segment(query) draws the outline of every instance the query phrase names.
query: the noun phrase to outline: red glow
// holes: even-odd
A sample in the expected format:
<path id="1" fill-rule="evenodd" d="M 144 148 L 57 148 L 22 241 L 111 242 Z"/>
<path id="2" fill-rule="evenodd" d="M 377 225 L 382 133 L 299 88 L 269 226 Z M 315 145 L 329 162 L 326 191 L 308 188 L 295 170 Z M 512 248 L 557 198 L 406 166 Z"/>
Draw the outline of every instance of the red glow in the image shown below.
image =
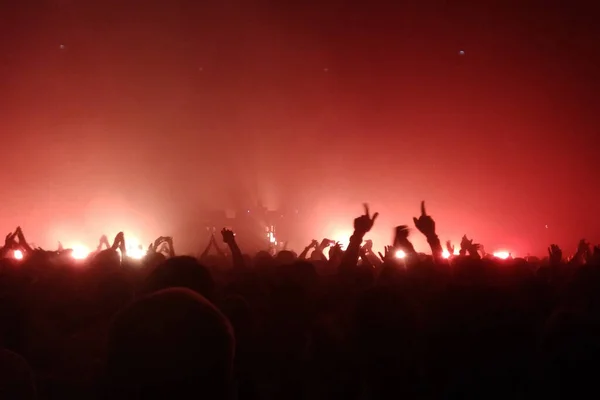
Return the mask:
<path id="1" fill-rule="evenodd" d="M 590 59 L 579 36 L 555 21 L 571 21 L 564 9 L 539 2 L 539 25 L 558 27 L 545 31 L 544 43 L 553 43 L 553 52 L 522 37 L 529 29 L 528 18 L 512 18 L 516 11 L 498 12 L 494 5 L 489 11 L 499 22 L 492 27 L 476 23 L 471 13 L 430 8 L 426 2 L 414 2 L 409 19 L 419 30 L 408 39 L 386 7 L 358 5 L 338 10 L 337 2 L 319 2 L 319 14 L 310 30 L 336 32 L 329 40 L 307 34 L 305 1 L 299 13 L 276 8 L 249 18 L 242 9 L 223 33 L 205 36 L 185 24 L 207 20 L 206 29 L 220 19 L 221 7 L 192 7 L 181 15 L 175 2 L 146 2 L 143 10 L 125 6 L 113 17 L 123 30 L 134 17 L 138 34 L 118 34 L 114 41 L 85 24 L 89 6 L 102 10 L 104 2 L 63 2 L 78 5 L 51 17 L 53 23 L 29 24 L 48 17 L 43 7 L 29 7 L 21 0 L 11 13 L 10 35 L 19 41 L 1 40 L 3 58 L 0 79 L 8 85 L 2 88 L 0 131 L 16 133 L 4 146 L 20 148 L 5 155 L 5 164 L 21 166 L 3 174 L 5 185 L 12 190 L 0 213 L 4 227 L 25 226 L 28 239 L 45 248 L 55 247 L 57 238 L 73 238 L 94 248 L 98 235 L 133 228 L 146 245 L 163 231 L 176 238 L 178 251 L 196 253 L 203 212 L 218 209 L 249 210 L 259 199 L 269 207 L 301 211 L 292 234 L 278 229 L 276 237 L 298 251 L 317 237 L 337 240 L 335 227 L 350 229 L 361 202 L 366 201 L 382 215 L 369 235 L 379 252 L 389 241 L 393 226 L 410 224 L 420 201 L 425 198 L 441 239 L 458 243 L 465 232 L 490 249 L 510 248 L 514 253 L 544 255 L 550 242 L 567 249 L 578 236 L 600 244 L 600 225 L 589 217 L 600 214 L 599 188 L 594 185 L 596 140 L 594 107 L 576 107 L 596 101 Z M 377 29 L 354 30 L 355 21 L 377 21 Z M 586 187 L 586 197 L 572 190 L 548 192 L 547 187 Z M 418 252 L 430 249 L 420 235 L 410 236 Z M 169 15 L 169 23 L 154 25 L 157 13 Z M 227 56 L 203 54 L 211 48 L 227 50 Z M 379 51 L 394 42 L 396 51 Z M 139 46 L 141 39 L 159 45 Z M 560 160 L 560 166 L 550 165 L 547 159 Z M 244 57 L 252 68 L 236 61 Z M 501 183 L 510 175 L 510 187 Z M 287 22 L 281 27 L 270 20 Z"/>
<path id="2" fill-rule="evenodd" d="M 510 257 L 510 253 L 506 251 L 498 251 L 493 253 L 494 257 L 505 260 L 506 259 L 507 259 Z"/>
<path id="3" fill-rule="evenodd" d="M 76 246 L 72 246 L 72 257 L 77 260 L 82 260 L 86 259 L 89 255 L 90 254 L 90 250 L 86 247 L 82 245 L 74 245 Z"/>

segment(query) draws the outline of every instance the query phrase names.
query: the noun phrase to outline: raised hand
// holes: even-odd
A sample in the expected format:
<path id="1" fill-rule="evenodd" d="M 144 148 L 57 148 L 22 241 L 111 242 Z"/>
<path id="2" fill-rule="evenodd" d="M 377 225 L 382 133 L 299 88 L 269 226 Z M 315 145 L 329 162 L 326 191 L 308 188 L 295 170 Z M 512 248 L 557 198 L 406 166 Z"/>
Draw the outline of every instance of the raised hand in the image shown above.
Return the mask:
<path id="1" fill-rule="evenodd" d="M 124 241 L 124 234 L 123 232 L 119 232 L 114 238 L 112 246 L 110 247 L 112 250 L 116 250 L 123 247 Z"/>
<path id="2" fill-rule="evenodd" d="M 5 243 L 4 247 L 6 248 L 10 248 L 11 246 L 15 244 L 15 242 L 16 232 L 14 233 L 8 233 L 5 239 Z"/>
<path id="3" fill-rule="evenodd" d="M 354 220 L 354 229 L 356 234 L 364 236 L 367 233 L 372 229 L 373 225 L 379 214 L 377 212 L 371 216 L 368 205 L 364 203 L 365 214 L 359 217 Z"/>
<path id="4" fill-rule="evenodd" d="M 551 244 L 548 248 L 549 259 L 551 264 L 557 264 L 561 262 L 563 254 L 562 251 L 559 246 L 555 244 Z"/>
<path id="5" fill-rule="evenodd" d="M 419 218 L 413 217 L 413 220 L 416 228 L 424 235 L 428 238 L 432 237 L 436 235 L 435 228 L 435 222 L 426 212 L 425 205 L 425 201 L 421 201 L 421 214 Z"/>
<path id="6" fill-rule="evenodd" d="M 163 242 L 160 247 L 158 251 L 158 253 L 162 253 L 166 255 L 170 253 L 171 250 L 168 244 L 169 243 Z"/>
<path id="7" fill-rule="evenodd" d="M 235 243 L 235 236 L 234 232 L 226 228 L 223 228 L 221 232 L 224 243 L 230 245 L 234 243 Z"/>
<path id="8" fill-rule="evenodd" d="M 329 250 L 329 256 L 330 260 L 334 260 L 339 258 L 343 255 L 344 251 L 342 250 L 342 246 L 340 242 L 336 242 Z"/>
<path id="9" fill-rule="evenodd" d="M 28 243 L 25 237 L 21 227 L 17 227 L 17 228 L 15 233 L 18 239 L 18 244 L 27 251 L 32 251 L 32 249 Z"/>
<path id="10" fill-rule="evenodd" d="M 162 236 L 160 236 L 154 241 L 153 245 L 152 245 L 155 250 L 159 249 L 159 248 L 164 241 L 165 243 L 166 238 Z"/>
<path id="11" fill-rule="evenodd" d="M 409 233 L 409 229 L 406 225 L 402 225 L 395 228 L 395 234 L 393 243 L 393 247 L 397 250 L 403 250 L 407 254 L 414 254 L 415 250 L 413 244 L 409 241 L 408 237 Z"/>
<path id="12" fill-rule="evenodd" d="M 408 240 L 409 232 L 409 228 L 405 225 L 400 225 L 402 226 L 397 226 L 395 230 L 394 242 L 394 246 L 399 246 L 405 244 Z"/>
<path id="13" fill-rule="evenodd" d="M 590 248 L 590 244 L 584 239 L 581 239 L 578 245 L 577 252 L 578 254 L 583 256 L 587 258 L 591 252 Z"/>
<path id="14" fill-rule="evenodd" d="M 21 244 L 21 242 L 26 242 L 22 229 L 19 225 L 16 229 L 13 237 L 15 237 L 19 239 L 19 244 Z"/>
<path id="15" fill-rule="evenodd" d="M 124 241 L 124 234 L 123 232 L 119 232 L 115 237 L 113 242 L 119 244 Z"/>
<path id="16" fill-rule="evenodd" d="M 384 254 L 383 254 L 380 252 L 378 252 L 378 254 L 382 261 L 385 262 L 393 259 L 394 255 L 394 251 L 392 246 L 385 246 L 384 250 Z"/>
<path id="17" fill-rule="evenodd" d="M 363 246 L 362 249 L 364 252 L 371 252 L 372 250 L 373 244 L 372 240 L 367 240 Z"/>
<path id="18" fill-rule="evenodd" d="M 111 248 L 110 244 L 106 235 L 102 235 L 99 240 L 99 242 L 97 247 L 97 251 L 101 251 L 103 248 L 103 246 L 105 246 L 107 250 Z"/>
<path id="19" fill-rule="evenodd" d="M 466 235 L 466 234 L 462 236 L 460 247 L 461 245 L 461 250 L 466 251 L 470 249 L 473 244 L 473 239 L 468 239 Z"/>
<path id="20" fill-rule="evenodd" d="M 308 247 L 310 250 L 310 248 L 314 248 L 315 249 L 319 247 L 319 242 L 317 240 L 313 239 Z"/>
<path id="21" fill-rule="evenodd" d="M 322 249 L 324 249 L 334 244 L 334 241 L 324 238 L 326 239 L 323 239 L 318 247 Z"/>
<path id="22" fill-rule="evenodd" d="M 450 255 L 454 255 L 455 247 L 451 242 L 449 239 L 447 242 L 446 240 L 446 248 L 448 252 Z"/>

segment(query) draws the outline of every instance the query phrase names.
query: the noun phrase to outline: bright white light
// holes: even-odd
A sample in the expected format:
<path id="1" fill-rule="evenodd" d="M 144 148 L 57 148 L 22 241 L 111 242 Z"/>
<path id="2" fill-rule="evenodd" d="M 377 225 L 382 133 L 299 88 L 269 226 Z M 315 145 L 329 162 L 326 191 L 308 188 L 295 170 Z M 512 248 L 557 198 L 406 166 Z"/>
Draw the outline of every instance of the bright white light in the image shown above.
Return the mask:
<path id="1" fill-rule="evenodd" d="M 270 232 L 266 235 L 269 242 L 270 243 L 274 245 L 278 244 L 277 243 L 277 241 L 275 237 L 273 232 Z"/>
<path id="2" fill-rule="evenodd" d="M 24 256 L 21 250 L 14 250 L 13 253 L 13 258 L 17 260 L 22 260 Z"/>
<path id="3" fill-rule="evenodd" d="M 72 246 L 72 257 L 77 260 L 82 260 L 86 259 L 89 255 L 90 254 L 90 250 L 86 247 L 82 245 L 74 245 L 76 246 Z"/>
<path id="4" fill-rule="evenodd" d="M 507 260 L 510 256 L 510 253 L 506 251 L 497 251 L 499 252 L 494 252 L 493 255 L 494 257 L 505 260 L 506 258 Z"/>
<path id="5" fill-rule="evenodd" d="M 443 258 L 447 259 L 450 258 L 451 254 L 450 253 L 447 249 L 444 249 L 443 252 Z M 456 256 L 460 255 L 460 251 L 458 249 L 454 249 L 454 251 L 452 255 Z"/>
<path id="6" fill-rule="evenodd" d="M 350 242 L 350 238 L 353 232 L 349 231 L 341 230 L 336 232 L 332 235 L 330 237 L 335 243 L 339 243 L 342 250 L 346 250 Z"/>
<path id="7" fill-rule="evenodd" d="M 145 257 L 147 253 L 147 250 L 145 250 L 138 240 L 134 238 L 127 238 L 127 255 L 129 258 L 136 259 L 141 259 Z"/>
<path id="8" fill-rule="evenodd" d="M 132 248 L 127 250 L 127 256 L 134 259 L 141 259 L 146 256 L 147 251 L 142 248 L 138 247 L 136 248 Z"/>
<path id="9" fill-rule="evenodd" d="M 401 250 L 397 250 L 395 254 L 395 257 L 399 259 L 402 259 L 406 257 L 406 253 L 405 252 Z"/>

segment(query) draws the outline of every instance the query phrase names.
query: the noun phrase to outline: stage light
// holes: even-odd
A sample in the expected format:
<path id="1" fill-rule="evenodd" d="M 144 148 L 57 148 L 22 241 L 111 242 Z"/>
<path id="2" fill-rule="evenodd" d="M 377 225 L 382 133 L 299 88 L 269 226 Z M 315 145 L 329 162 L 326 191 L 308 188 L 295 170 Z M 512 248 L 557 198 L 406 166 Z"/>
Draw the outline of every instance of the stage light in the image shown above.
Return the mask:
<path id="1" fill-rule="evenodd" d="M 72 251 L 71 255 L 74 259 L 78 260 L 82 260 L 86 259 L 89 255 L 90 254 L 90 250 L 86 247 L 82 245 L 74 245 L 76 246 L 72 246 Z"/>
<path id="2" fill-rule="evenodd" d="M 20 250 L 14 250 L 13 253 L 13 258 L 17 260 L 22 260 L 24 257 L 23 252 Z"/>
<path id="3" fill-rule="evenodd" d="M 444 249 L 443 252 L 443 258 L 447 259 L 451 257 L 453 255 L 453 256 L 457 256 L 460 255 L 460 251 L 457 249 L 454 250 L 453 254 L 450 254 L 450 252 L 446 249 Z"/>
<path id="4" fill-rule="evenodd" d="M 138 259 L 138 260 L 143 258 L 146 256 L 147 252 L 138 240 L 134 238 L 128 238 L 127 241 L 127 257 L 134 259 Z"/>
<path id="5" fill-rule="evenodd" d="M 397 250 L 395 254 L 395 257 L 399 259 L 404 259 L 406 257 L 406 253 L 405 252 L 401 250 Z"/>
<path id="6" fill-rule="evenodd" d="M 499 252 L 494 252 L 493 255 L 494 257 L 505 260 L 509 258 L 510 257 L 510 253 L 506 251 L 497 251 Z"/>
<path id="7" fill-rule="evenodd" d="M 338 230 L 340 231 L 336 231 L 333 235 L 329 236 L 335 243 L 339 243 L 342 250 L 346 250 L 349 245 L 352 232 L 347 230 Z"/>
<path id="8" fill-rule="evenodd" d="M 132 248 L 127 250 L 127 255 L 129 258 L 136 259 L 140 259 L 144 258 L 147 253 L 143 248 L 138 247 L 136 248 Z"/>

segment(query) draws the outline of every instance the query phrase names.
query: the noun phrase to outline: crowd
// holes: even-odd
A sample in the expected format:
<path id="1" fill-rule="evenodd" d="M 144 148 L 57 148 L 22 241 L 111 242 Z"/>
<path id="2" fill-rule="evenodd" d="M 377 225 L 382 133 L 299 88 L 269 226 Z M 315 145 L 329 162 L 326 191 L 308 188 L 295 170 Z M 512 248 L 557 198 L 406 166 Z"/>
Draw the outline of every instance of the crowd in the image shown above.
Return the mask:
<path id="1" fill-rule="evenodd" d="M 97 250 L 84 260 L 76 260 L 68 250 L 46 251 L 29 245 L 20 228 L 6 237 L 0 269 L 0 399 L 181 399 L 434 399 L 597 398 L 600 393 L 596 380 L 600 362 L 600 248 L 581 241 L 574 255 L 566 257 L 558 246 L 550 245 L 547 258 L 500 259 L 483 253 L 481 246 L 464 237 L 457 252 L 450 243 L 443 245 L 436 233 L 436 225 L 422 203 L 420 216 L 414 219 L 415 229 L 426 237 L 432 254 L 417 253 L 411 243 L 408 226 L 397 226 L 394 241 L 377 255 L 372 242 L 363 240 L 378 218 L 365 205 L 365 213 L 354 220 L 354 232 L 346 249 L 328 240 L 313 241 L 299 254 L 286 250 L 274 254 L 266 250 L 251 256 L 238 247 L 235 234 L 224 228 L 219 239 L 213 235 L 205 251 L 197 257 L 175 255 L 172 238 L 159 237 L 142 259 L 129 256 L 123 233 L 116 236 L 112 246 L 104 236 Z"/>

